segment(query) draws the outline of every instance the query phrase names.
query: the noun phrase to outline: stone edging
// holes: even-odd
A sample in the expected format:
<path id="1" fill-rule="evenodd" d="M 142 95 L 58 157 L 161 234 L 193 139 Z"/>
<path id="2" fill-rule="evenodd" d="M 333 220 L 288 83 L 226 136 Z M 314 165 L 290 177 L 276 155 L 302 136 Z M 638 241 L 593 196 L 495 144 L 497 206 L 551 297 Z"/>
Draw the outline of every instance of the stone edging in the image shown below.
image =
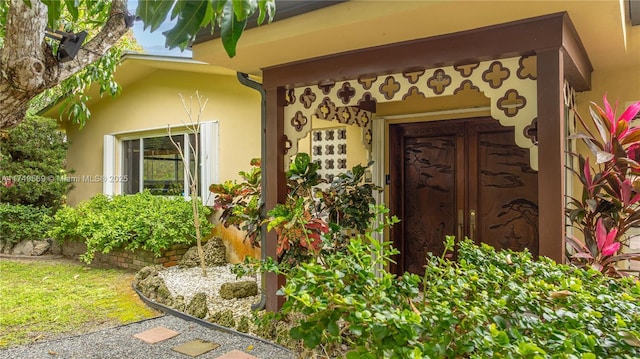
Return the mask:
<path id="1" fill-rule="evenodd" d="M 187 314 L 176 310 L 172 308 L 153 301 L 145 296 L 132 284 L 132 289 L 136 292 L 143 302 L 152 308 L 173 316 L 189 321 L 191 321 L 210 329 L 221 331 L 229 334 L 241 336 L 248 339 L 260 341 L 264 343 L 285 351 L 294 353 L 289 349 L 260 337 L 241 332 L 213 323 L 204 320 Z"/>
<path id="2" fill-rule="evenodd" d="M 4 254 L 0 254 L 0 259 L 19 260 L 30 260 L 37 261 L 60 260 L 66 260 L 73 261 L 73 259 L 66 257 L 62 255 L 46 255 L 34 256 L 24 255 Z"/>

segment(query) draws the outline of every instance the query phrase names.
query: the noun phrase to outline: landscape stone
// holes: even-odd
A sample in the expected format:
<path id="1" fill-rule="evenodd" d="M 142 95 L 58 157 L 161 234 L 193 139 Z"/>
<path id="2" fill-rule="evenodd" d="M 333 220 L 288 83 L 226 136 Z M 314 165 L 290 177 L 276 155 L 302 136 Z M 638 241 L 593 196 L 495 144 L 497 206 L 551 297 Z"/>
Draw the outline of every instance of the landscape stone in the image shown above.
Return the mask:
<path id="1" fill-rule="evenodd" d="M 34 240 L 33 243 L 33 249 L 30 255 L 35 256 L 39 256 L 44 254 L 50 248 L 50 244 L 49 241 L 45 240 Z"/>
<path id="2" fill-rule="evenodd" d="M 144 267 L 139 271 L 136 274 L 134 278 L 134 285 L 143 295 L 151 300 L 161 304 L 166 304 L 172 300 L 171 294 L 162 278 L 158 272 L 164 268 L 160 265 L 156 265 L 154 266 L 150 266 Z"/>
<path id="3" fill-rule="evenodd" d="M 246 333 L 248 333 L 250 329 L 250 320 L 248 316 L 244 315 L 241 316 L 236 329 L 241 332 Z"/>
<path id="4" fill-rule="evenodd" d="M 257 282 L 248 280 L 246 281 L 231 282 L 222 284 L 219 293 L 221 298 L 226 299 L 243 298 L 256 295 L 258 294 Z"/>
<path id="5" fill-rule="evenodd" d="M 226 327 L 230 328 L 234 328 L 236 323 L 234 318 L 233 313 L 230 309 L 226 309 L 226 310 L 215 312 L 209 319 L 210 322 Z"/>
<path id="6" fill-rule="evenodd" d="M 206 299 L 206 294 L 202 292 L 196 294 L 186 308 L 186 313 L 195 317 L 202 319 L 206 317 L 208 313 L 208 309 Z"/>
<path id="7" fill-rule="evenodd" d="M 213 237 L 206 242 L 203 246 L 203 250 L 205 259 L 205 266 L 220 266 L 226 264 L 226 248 L 221 238 L 217 237 Z M 183 256 L 181 260 L 178 264 L 184 267 L 195 267 L 200 265 L 199 254 L 198 256 L 197 245 L 189 249 Z"/>
<path id="8" fill-rule="evenodd" d="M 4 247 L 3 245 L 1 254 L 11 254 L 14 246 L 14 244 L 9 242 L 4 242 Z"/>
<path id="9" fill-rule="evenodd" d="M 186 307 L 185 301 L 183 296 L 182 295 L 178 295 L 178 296 L 172 298 L 171 302 L 166 304 L 169 306 L 177 310 L 177 311 L 184 312 Z"/>
<path id="10" fill-rule="evenodd" d="M 30 256 L 33 251 L 34 248 L 33 241 L 29 240 L 24 240 L 17 243 L 16 243 L 11 252 L 11 254 L 17 255 L 21 255 Z"/>
<path id="11" fill-rule="evenodd" d="M 61 255 L 62 253 L 62 248 L 61 244 L 57 241 L 51 238 L 47 239 L 50 245 L 48 251 L 50 254 L 57 255 Z"/>

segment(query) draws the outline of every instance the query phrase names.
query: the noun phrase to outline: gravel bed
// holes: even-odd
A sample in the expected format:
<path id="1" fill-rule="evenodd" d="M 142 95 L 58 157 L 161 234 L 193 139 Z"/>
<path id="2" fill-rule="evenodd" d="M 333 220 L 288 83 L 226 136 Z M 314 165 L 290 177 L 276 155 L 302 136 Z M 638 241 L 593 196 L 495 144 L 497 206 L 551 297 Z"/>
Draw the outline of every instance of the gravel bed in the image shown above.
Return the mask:
<path id="1" fill-rule="evenodd" d="M 198 359 L 207 359 L 216 358 L 233 350 L 240 350 L 259 358 L 278 359 L 284 359 L 297 358 L 295 354 L 279 346 L 266 343 L 262 341 L 207 328 L 199 324 L 169 315 L 160 317 L 146 320 L 126 325 L 72 337 L 38 343 L 4 350 L 0 350 L 0 358 L 13 359 L 119 359 L 127 358 L 144 359 L 157 359 L 188 358 L 188 356 L 179 353 L 170 349 L 176 346 L 197 339 L 214 342 L 221 346 L 198 357 Z M 165 327 L 181 333 L 177 336 L 154 344 L 149 344 L 133 337 L 134 335 L 159 326 Z"/>
<path id="2" fill-rule="evenodd" d="M 202 272 L 200 267 L 187 268 L 181 268 L 178 266 L 168 268 L 159 272 L 160 277 L 163 279 L 168 289 L 174 297 L 179 296 L 183 296 L 185 303 L 189 303 L 196 294 L 202 292 L 206 294 L 209 313 L 213 313 L 228 309 L 234 313 L 234 317 L 237 321 L 242 315 L 252 317 L 251 305 L 260 301 L 260 293 L 255 296 L 226 300 L 220 297 L 219 292 L 222 283 L 250 280 L 256 281 L 260 292 L 260 284 L 256 276 L 236 278 L 235 274 L 230 273 L 233 265 L 229 264 L 221 266 L 206 267 L 207 277 L 202 277 Z"/>

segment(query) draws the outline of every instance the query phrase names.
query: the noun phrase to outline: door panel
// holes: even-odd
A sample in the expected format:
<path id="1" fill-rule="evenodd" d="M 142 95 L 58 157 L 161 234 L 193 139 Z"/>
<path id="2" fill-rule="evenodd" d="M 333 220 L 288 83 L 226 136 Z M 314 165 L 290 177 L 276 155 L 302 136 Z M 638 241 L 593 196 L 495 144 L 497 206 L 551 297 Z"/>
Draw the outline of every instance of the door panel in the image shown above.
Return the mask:
<path id="1" fill-rule="evenodd" d="M 403 185 L 405 189 L 404 220 L 404 234 L 413 239 L 405 243 L 404 265 L 408 271 L 417 272 L 424 264 L 424 256 L 430 251 L 439 254 L 443 251 L 442 237 L 446 234 L 451 233 L 455 230 L 456 192 L 455 168 L 458 137 L 458 133 L 446 133 L 405 138 L 405 147 L 403 163 L 405 176 Z"/>
<path id="2" fill-rule="evenodd" d="M 476 209 L 478 219 L 476 240 L 500 249 L 507 248 L 518 251 L 528 248 L 537 258 L 538 252 L 538 239 L 537 172 L 529 167 L 529 152 L 515 145 L 513 130 L 502 127 L 497 123 L 476 123 L 469 126 L 470 151 L 477 149 L 475 161 L 470 161 L 470 200 L 470 210 Z"/>
<path id="3" fill-rule="evenodd" d="M 492 119 L 413 123 L 390 126 L 390 204 L 392 212 L 400 218 L 401 222 L 393 228 L 391 233 L 394 244 L 401 252 L 397 259 L 396 272 L 422 273 L 427 253 L 442 254 L 445 235 L 468 236 L 478 242 L 483 241 L 497 248 L 510 248 L 518 250 L 528 247 L 537 255 L 537 173 L 528 167 L 528 152 L 516 146 L 512 129 L 502 127 Z"/>

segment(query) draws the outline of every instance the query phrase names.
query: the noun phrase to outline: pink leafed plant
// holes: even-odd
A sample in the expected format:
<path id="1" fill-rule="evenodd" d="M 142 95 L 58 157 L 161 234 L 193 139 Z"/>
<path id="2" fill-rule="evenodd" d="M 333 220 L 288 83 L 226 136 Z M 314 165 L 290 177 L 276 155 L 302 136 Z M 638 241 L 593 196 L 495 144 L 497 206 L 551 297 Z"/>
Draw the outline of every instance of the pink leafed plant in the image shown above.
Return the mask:
<path id="1" fill-rule="evenodd" d="M 610 275 L 619 276 L 630 274 L 618 268 L 617 263 L 624 260 L 640 260 L 640 253 L 619 253 L 624 245 L 628 244 L 630 228 L 640 227 L 640 140 L 640 127 L 632 122 L 640 110 L 640 102 L 635 103 L 626 108 L 622 115 L 617 117 L 617 104 L 612 108 L 605 95 L 603 99 L 604 108 L 594 104 L 590 111 L 592 122 L 588 123 L 576 112 L 576 116 L 585 131 L 571 136 L 569 138 L 582 139 L 594 157 L 586 157 L 578 153 L 572 153 L 578 160 L 578 167 L 572 170 L 583 186 L 580 198 L 569 197 L 567 214 L 573 227 L 582 233 L 582 240 L 572 236 L 567 236 L 568 253 L 569 259 L 572 263 L 593 268 Z"/>

